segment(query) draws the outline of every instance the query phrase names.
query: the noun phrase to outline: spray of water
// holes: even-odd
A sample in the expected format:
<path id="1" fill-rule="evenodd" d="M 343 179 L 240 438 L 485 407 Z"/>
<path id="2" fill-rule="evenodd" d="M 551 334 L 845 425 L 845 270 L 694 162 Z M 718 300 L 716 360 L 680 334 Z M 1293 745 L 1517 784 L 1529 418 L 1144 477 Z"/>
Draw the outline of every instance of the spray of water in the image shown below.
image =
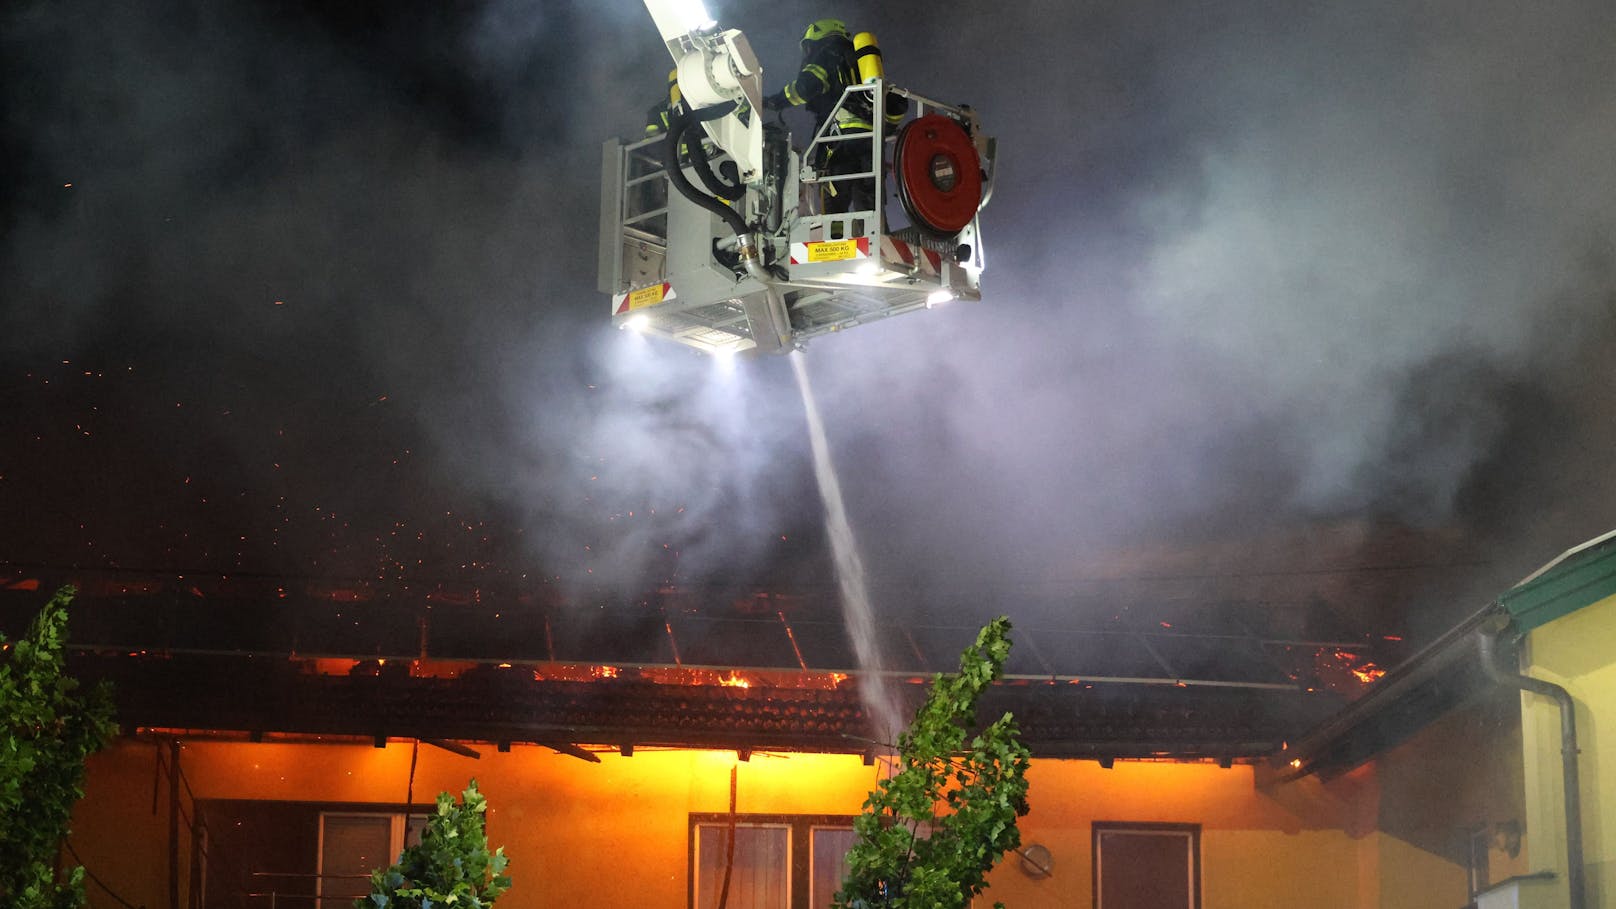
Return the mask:
<path id="1" fill-rule="evenodd" d="M 864 569 L 847 515 L 838 480 L 829 452 L 824 428 L 812 391 L 803 354 L 794 350 L 790 356 L 802 397 L 808 424 L 817 481 L 825 509 L 827 531 L 836 565 L 844 620 L 861 668 L 860 691 L 878 738 L 887 743 L 894 742 L 903 727 L 901 710 L 884 669 L 877 640 Z"/>

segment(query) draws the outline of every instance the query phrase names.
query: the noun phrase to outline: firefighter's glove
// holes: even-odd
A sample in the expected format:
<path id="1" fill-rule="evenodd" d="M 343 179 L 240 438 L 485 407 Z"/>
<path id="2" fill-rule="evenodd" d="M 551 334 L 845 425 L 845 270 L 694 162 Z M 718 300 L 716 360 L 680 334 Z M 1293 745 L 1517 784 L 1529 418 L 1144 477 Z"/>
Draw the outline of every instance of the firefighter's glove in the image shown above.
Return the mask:
<path id="1" fill-rule="evenodd" d="M 786 97 L 785 93 L 782 91 L 770 95 L 765 98 L 763 104 L 765 110 L 772 111 L 782 110 L 790 106 L 790 104 Z"/>

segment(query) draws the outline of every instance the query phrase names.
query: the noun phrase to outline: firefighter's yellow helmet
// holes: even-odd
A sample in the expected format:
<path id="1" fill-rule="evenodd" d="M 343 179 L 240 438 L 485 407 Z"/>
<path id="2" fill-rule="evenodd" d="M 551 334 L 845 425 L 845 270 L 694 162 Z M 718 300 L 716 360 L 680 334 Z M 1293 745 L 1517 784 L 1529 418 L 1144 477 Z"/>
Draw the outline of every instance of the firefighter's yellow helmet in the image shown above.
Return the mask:
<path id="1" fill-rule="evenodd" d="M 822 40 L 833 35 L 848 36 L 847 27 L 842 20 L 831 18 L 816 20 L 809 25 L 802 40 L 804 44 Z"/>

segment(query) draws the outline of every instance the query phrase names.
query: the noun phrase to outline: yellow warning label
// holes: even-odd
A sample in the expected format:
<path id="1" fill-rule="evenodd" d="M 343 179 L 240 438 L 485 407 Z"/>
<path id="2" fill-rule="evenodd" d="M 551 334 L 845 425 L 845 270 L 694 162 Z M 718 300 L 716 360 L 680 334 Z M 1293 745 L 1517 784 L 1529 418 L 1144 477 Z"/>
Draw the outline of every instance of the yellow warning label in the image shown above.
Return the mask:
<path id="1" fill-rule="evenodd" d="M 821 262 L 845 260 L 855 258 L 858 253 L 858 241 L 856 238 L 837 241 L 826 241 L 807 244 L 808 262 Z"/>
<path id="2" fill-rule="evenodd" d="M 660 303 L 664 298 L 667 284 L 657 284 L 632 291 L 628 294 L 628 311 Z"/>

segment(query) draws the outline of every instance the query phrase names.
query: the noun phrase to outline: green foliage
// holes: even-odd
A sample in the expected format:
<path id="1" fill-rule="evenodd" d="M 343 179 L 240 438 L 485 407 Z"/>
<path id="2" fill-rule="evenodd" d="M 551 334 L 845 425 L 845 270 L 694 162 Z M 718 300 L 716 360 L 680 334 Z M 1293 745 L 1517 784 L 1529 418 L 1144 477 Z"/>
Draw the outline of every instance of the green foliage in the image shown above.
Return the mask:
<path id="1" fill-rule="evenodd" d="M 353 909 L 434 909 L 441 906 L 474 909 L 491 906 L 510 886 L 510 878 L 503 873 L 508 863 L 502 846 L 490 854 L 485 833 L 486 800 L 478 791 L 476 782 L 472 778 L 457 807 L 450 792 L 440 793 L 420 843 L 405 849 L 396 865 L 372 872 L 370 897 L 356 900 Z"/>
<path id="2" fill-rule="evenodd" d="M 834 905 L 843 909 L 962 909 L 986 886 L 985 875 L 1004 853 L 1021 844 L 1016 818 L 1028 812 L 1026 772 L 1031 760 L 1012 715 L 1007 713 L 974 736 L 969 735 L 979 697 L 1001 673 L 1010 648 L 1008 619 L 1000 616 L 982 629 L 975 643 L 962 653 L 958 674 L 939 674 L 909 729 L 899 738 L 898 770 L 871 794 L 855 824 L 856 842 L 848 856 L 847 873 Z"/>
<path id="3" fill-rule="evenodd" d="M 74 909 L 84 904 L 83 868 L 74 868 L 61 878 L 54 869 L 61 841 L 67 835 L 72 808 L 83 795 L 85 759 L 115 734 L 110 688 L 103 684 L 79 696 L 77 680 L 64 675 L 63 649 L 66 641 L 67 609 L 77 591 L 66 586 L 54 594 L 34 620 L 26 636 L 9 645 L 0 635 L 0 772 L 0 905 L 26 909 Z"/>

